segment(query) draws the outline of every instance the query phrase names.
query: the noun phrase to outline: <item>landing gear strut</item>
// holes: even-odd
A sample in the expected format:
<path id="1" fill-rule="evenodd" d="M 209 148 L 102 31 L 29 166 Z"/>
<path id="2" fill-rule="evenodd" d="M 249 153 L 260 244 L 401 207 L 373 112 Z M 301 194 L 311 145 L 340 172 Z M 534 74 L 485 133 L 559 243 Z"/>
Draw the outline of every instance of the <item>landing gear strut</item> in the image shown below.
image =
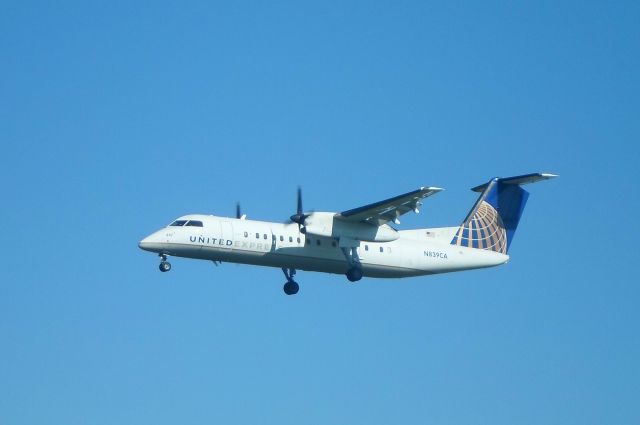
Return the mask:
<path id="1" fill-rule="evenodd" d="M 164 254 L 160 254 L 161 261 L 159 265 L 159 270 L 162 272 L 167 272 L 171 270 L 171 265 L 167 260 L 167 256 Z"/>
<path id="2" fill-rule="evenodd" d="M 287 280 L 283 287 L 283 289 L 286 295 L 293 295 L 297 294 L 299 290 L 299 286 L 297 282 L 295 282 L 293 278 L 296 274 L 296 270 L 292 269 L 282 268 L 283 273 L 284 273 Z"/>
<path id="3" fill-rule="evenodd" d="M 351 282 L 355 282 L 361 280 L 363 276 L 361 263 L 358 255 L 356 247 L 340 247 L 349 265 L 349 268 L 346 273 L 347 279 Z"/>

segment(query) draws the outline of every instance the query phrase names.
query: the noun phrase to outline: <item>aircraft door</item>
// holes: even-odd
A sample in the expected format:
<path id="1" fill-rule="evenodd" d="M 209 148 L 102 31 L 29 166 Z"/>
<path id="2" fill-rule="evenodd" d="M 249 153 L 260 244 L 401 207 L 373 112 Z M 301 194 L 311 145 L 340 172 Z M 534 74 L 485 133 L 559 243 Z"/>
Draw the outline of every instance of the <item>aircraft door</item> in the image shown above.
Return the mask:
<path id="1" fill-rule="evenodd" d="M 228 221 L 221 221 L 221 237 L 222 243 L 221 248 L 232 249 L 234 241 L 234 236 L 232 223 Z"/>
<path id="2" fill-rule="evenodd" d="M 275 252 L 277 247 L 277 237 L 275 233 L 274 234 L 273 229 L 270 228 L 271 241 L 270 252 Z"/>
<path id="3" fill-rule="evenodd" d="M 361 243 L 360 246 L 356 247 L 355 250 L 360 261 L 365 260 L 368 256 L 370 247 L 369 246 L 366 242 L 365 243 Z"/>

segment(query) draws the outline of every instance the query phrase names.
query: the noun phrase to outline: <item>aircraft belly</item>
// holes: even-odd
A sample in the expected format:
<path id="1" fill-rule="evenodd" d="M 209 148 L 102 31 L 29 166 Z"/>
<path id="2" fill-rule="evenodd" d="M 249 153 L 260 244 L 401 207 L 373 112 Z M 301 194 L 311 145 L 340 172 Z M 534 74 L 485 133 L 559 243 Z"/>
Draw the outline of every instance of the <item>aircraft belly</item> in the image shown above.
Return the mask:
<path id="1" fill-rule="evenodd" d="M 182 244 L 166 244 L 166 248 L 161 250 L 169 255 L 196 259 L 201 259 L 205 258 L 202 250 L 202 246 L 198 245 Z"/>
<path id="2" fill-rule="evenodd" d="M 255 251 L 234 249 L 230 250 L 225 250 L 204 246 L 200 252 L 196 252 L 197 257 L 192 257 L 219 261 L 282 268 L 290 268 L 307 271 L 313 271 L 340 274 L 344 274 L 349 269 L 346 259 L 339 252 L 311 253 L 306 253 L 305 248 L 285 249 L 279 249 L 268 251 Z M 364 260 L 362 264 L 363 275 L 367 277 L 388 278 L 393 278 L 424 275 L 430 272 L 413 268 L 374 263 Z"/>
<path id="3" fill-rule="evenodd" d="M 494 266 L 505 262 L 509 257 L 498 253 L 470 248 L 435 245 L 416 244 L 410 243 L 403 246 L 392 244 L 392 255 L 365 251 L 360 260 L 364 277 L 383 278 L 399 278 L 442 273 Z M 348 269 L 348 263 L 340 251 L 328 249 L 316 249 L 305 247 L 295 247 L 271 248 L 266 250 L 242 249 L 231 246 L 204 246 L 197 244 L 170 244 L 164 252 L 171 255 L 189 258 L 283 268 L 339 274 L 345 274 Z"/>

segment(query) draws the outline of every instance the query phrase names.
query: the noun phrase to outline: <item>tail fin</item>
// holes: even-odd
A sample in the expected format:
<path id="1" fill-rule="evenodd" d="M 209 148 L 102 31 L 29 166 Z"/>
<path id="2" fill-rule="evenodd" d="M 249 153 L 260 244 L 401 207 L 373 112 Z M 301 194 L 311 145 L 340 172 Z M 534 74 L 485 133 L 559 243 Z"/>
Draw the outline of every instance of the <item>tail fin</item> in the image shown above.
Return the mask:
<path id="1" fill-rule="evenodd" d="M 547 174 L 538 173 L 506 178 L 493 178 L 487 183 L 473 188 L 472 191 L 481 192 L 480 196 L 451 241 L 452 245 L 462 246 L 495 251 L 505 254 L 507 253 L 528 198 L 529 193 L 520 187 L 522 185 L 556 177 L 554 174 Z"/>

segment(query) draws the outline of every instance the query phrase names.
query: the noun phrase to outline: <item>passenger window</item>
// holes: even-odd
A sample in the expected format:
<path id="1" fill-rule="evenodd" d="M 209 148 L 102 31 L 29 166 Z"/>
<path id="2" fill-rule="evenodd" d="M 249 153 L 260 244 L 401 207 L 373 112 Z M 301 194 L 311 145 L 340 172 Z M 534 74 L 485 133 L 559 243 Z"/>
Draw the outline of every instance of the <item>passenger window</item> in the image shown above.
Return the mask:
<path id="1" fill-rule="evenodd" d="M 309 238 L 306 239 L 306 244 L 309 245 L 310 245 L 311 241 L 311 239 Z"/>
<path id="2" fill-rule="evenodd" d="M 264 234 L 263 237 L 266 241 L 267 238 L 267 234 Z"/>
<path id="3" fill-rule="evenodd" d="M 293 242 L 293 237 L 291 236 L 289 236 L 289 241 L 290 243 Z"/>
<path id="4" fill-rule="evenodd" d="M 170 226 L 183 226 L 188 222 L 185 220 L 177 220 L 170 224 Z"/>
<path id="5" fill-rule="evenodd" d="M 301 240 L 300 241 L 300 237 L 297 237 L 297 243 L 300 244 Z"/>
<path id="6" fill-rule="evenodd" d="M 369 249 L 368 245 L 365 245 L 365 251 L 368 251 Z"/>
<path id="7" fill-rule="evenodd" d="M 319 239 L 317 239 L 316 242 L 319 247 L 321 244 L 321 240 Z"/>
<path id="8" fill-rule="evenodd" d="M 259 239 L 260 237 L 259 233 L 256 233 L 256 239 Z"/>
<path id="9" fill-rule="evenodd" d="M 245 231 L 244 233 L 244 237 L 247 238 L 248 236 L 248 232 Z"/>
<path id="10" fill-rule="evenodd" d="M 187 222 L 186 226 L 199 227 L 203 227 L 203 225 L 202 221 L 191 220 Z"/>
<path id="11" fill-rule="evenodd" d="M 384 252 L 384 248 L 382 246 L 379 248 L 380 252 Z"/>
<path id="12" fill-rule="evenodd" d="M 284 237 L 281 235 L 279 239 L 280 239 L 281 243 L 282 242 L 284 241 Z"/>

